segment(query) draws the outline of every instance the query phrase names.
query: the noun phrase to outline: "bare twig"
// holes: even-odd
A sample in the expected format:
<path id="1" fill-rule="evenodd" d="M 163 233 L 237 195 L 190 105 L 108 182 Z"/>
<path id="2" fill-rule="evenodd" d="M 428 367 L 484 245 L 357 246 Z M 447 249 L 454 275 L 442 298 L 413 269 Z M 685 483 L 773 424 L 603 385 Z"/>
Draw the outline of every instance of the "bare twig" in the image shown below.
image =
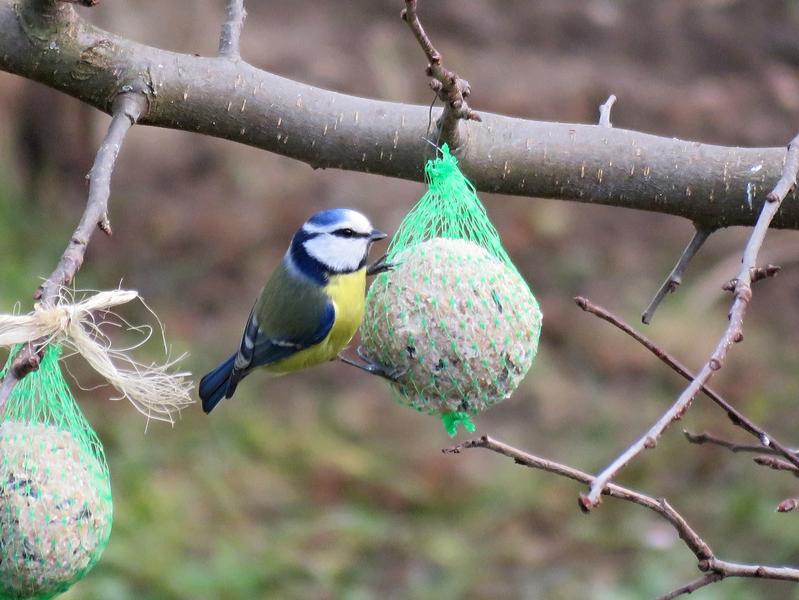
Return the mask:
<path id="1" fill-rule="evenodd" d="M 775 277 L 781 268 L 778 266 L 771 264 L 750 269 L 751 282 L 752 284 L 765 279 Z M 733 292 L 738 281 L 736 277 L 722 284 L 721 289 L 724 291 Z"/>
<path id="2" fill-rule="evenodd" d="M 799 169 L 799 135 L 789 145 L 782 176 L 772 191 L 767 196 L 767 201 L 763 206 L 743 253 L 742 264 L 735 286 L 729 323 L 710 358 L 672 406 L 650 430 L 647 434 L 624 452 L 603 471 L 592 483 L 588 494 L 580 499 L 586 511 L 599 504 L 603 488 L 630 460 L 644 449 L 656 444 L 658 432 L 662 432 L 672 421 L 681 416 L 716 371 L 722 367 L 728 351 L 733 344 L 743 339 L 742 325 L 748 304 L 752 296 L 751 288 L 752 272 L 756 265 L 757 257 L 770 224 L 786 195 L 795 188 L 797 173 Z M 772 441 L 767 439 L 763 443 Z"/>
<path id="3" fill-rule="evenodd" d="M 111 230 L 107 214 L 111 174 L 122 143 L 128 130 L 147 110 L 147 101 L 143 94 L 130 92 L 119 95 L 114 103 L 113 116 L 104 140 L 97 152 L 94 164 L 89 174 L 89 192 L 87 205 L 79 224 L 53 272 L 41 285 L 33 296 L 44 306 L 53 306 L 60 295 L 62 287 L 69 285 L 82 265 L 87 245 L 96 227 L 110 234 Z M 47 343 L 47 339 L 38 339 L 23 345 L 13 361 L 0 388 L 0 413 L 17 382 L 38 368 L 43 350 Z"/>
<path id="4" fill-rule="evenodd" d="M 222 27 L 220 38 L 218 54 L 219 57 L 234 60 L 240 60 L 240 38 L 246 16 L 243 0 L 226 0 L 226 19 Z"/>
<path id="5" fill-rule="evenodd" d="M 695 591 L 712 583 L 722 580 L 723 576 L 717 573 L 708 573 L 693 582 L 654 599 L 655 600 L 672 600 L 680 596 L 693 593 Z"/>
<path id="6" fill-rule="evenodd" d="M 87 7 L 92 7 L 98 4 L 100 0 L 59 0 L 57 1 L 78 4 Z"/>
<path id="7" fill-rule="evenodd" d="M 612 126 L 610 119 L 610 115 L 612 107 L 617 100 L 616 96 L 611 94 L 608 98 L 604 104 L 600 105 L 599 109 L 600 115 L 599 122 L 599 126 L 611 128 Z"/>
<path id="8" fill-rule="evenodd" d="M 42 358 L 42 352 L 43 348 L 34 341 L 22 347 L 7 372 L 0 386 L 0 415 L 2 415 L 5 407 L 6 402 L 17 383 L 30 373 L 38 369 Z"/>
<path id="9" fill-rule="evenodd" d="M 713 231 L 708 229 L 697 228 L 690 242 L 681 255 L 680 258 L 668 277 L 659 290 L 650 305 L 642 315 L 642 323 L 649 324 L 654 313 L 662 301 L 668 293 L 673 293 L 680 284 L 682 275 L 685 271 L 693 258 Z"/>
<path id="10" fill-rule="evenodd" d="M 714 556 L 708 546 L 677 511 L 672 508 L 664 499 L 656 499 L 612 483 L 603 488 L 602 494 L 641 505 L 657 513 L 669 522 L 684 542 L 699 560 L 706 560 Z M 568 466 L 529 454 L 487 436 L 468 441 L 453 448 L 445 449 L 444 453 L 459 453 L 461 449 L 484 448 L 511 458 L 518 464 L 552 473 L 585 484 L 591 484 L 595 478 L 588 474 Z M 799 580 L 799 571 L 796 576 Z"/>
<path id="11" fill-rule="evenodd" d="M 771 264 L 770 264 L 752 269 L 752 283 L 760 281 L 764 279 L 775 277 L 779 272 L 781 268 L 778 266 Z"/>
<path id="12" fill-rule="evenodd" d="M 692 583 L 659 597 L 657 600 L 666 600 L 690 593 L 709 584 L 729 577 L 773 579 L 799 582 L 799 569 L 787 567 L 775 567 L 756 565 L 746 565 L 719 560 L 708 545 L 681 515 L 664 499 L 657 499 L 612 483 L 602 486 L 601 494 L 640 505 L 656 513 L 667 521 L 696 558 L 700 569 L 705 575 Z M 596 479 L 590 475 L 568 466 L 532 455 L 486 436 L 482 436 L 459 445 L 453 448 L 444 449 L 444 453 L 460 453 L 462 449 L 483 448 L 511 458 L 518 464 L 541 470 L 573 480 L 583 484 L 592 485 Z"/>
<path id="13" fill-rule="evenodd" d="M 707 432 L 699 433 L 695 433 L 688 431 L 683 431 L 684 434 L 689 443 L 698 444 L 711 444 L 723 447 L 735 453 L 741 452 L 765 454 L 773 454 L 784 455 L 783 451 L 778 450 L 770 445 L 766 446 L 759 444 L 742 444 L 729 441 L 713 435 Z M 783 447 L 783 450 L 787 450 L 791 455 L 799 455 L 799 450 Z M 769 435 L 764 432 L 760 435 L 756 437 L 760 439 L 768 438 L 769 441 L 773 442 Z M 757 435 L 754 431 L 753 434 Z"/>
<path id="14" fill-rule="evenodd" d="M 716 572 L 726 577 L 755 578 L 788 581 L 799 582 L 799 569 L 788 567 L 780 567 L 749 565 L 745 565 L 723 561 L 714 558 L 705 564 L 700 563 L 699 568 L 704 571 L 705 570 Z"/>
<path id="15" fill-rule="evenodd" d="M 95 161 L 88 176 L 89 180 L 89 191 L 87 205 L 81 220 L 59 262 L 55 270 L 34 294 L 34 298 L 46 305 L 52 305 L 58 297 L 62 287 L 70 284 L 82 264 L 87 246 L 96 227 L 110 231 L 107 212 L 111 175 L 123 141 L 130 127 L 146 112 L 147 104 L 145 96 L 134 93 L 120 94 L 114 104 L 113 116 L 105 137 L 97 152 Z"/>
<path id="16" fill-rule="evenodd" d="M 772 455 L 760 455 L 754 459 L 754 462 L 759 465 L 768 467 L 774 470 L 783 471 L 790 471 L 795 475 L 799 475 L 799 467 Z"/>
<path id="17" fill-rule="evenodd" d="M 702 386 L 701 391 L 723 409 L 732 423 L 757 438 L 761 444 L 757 446 L 748 446 L 758 452 L 770 452 L 781 455 L 799 468 L 799 457 L 795 451 L 783 445 L 764 430 L 747 418 L 715 392 L 706 386 Z M 681 363 L 615 315 L 582 297 L 575 297 L 575 301 L 580 308 L 612 324 L 635 339 L 667 365 L 690 382 L 694 378 L 693 374 L 684 367 Z M 708 434 L 697 435 L 684 432 L 690 443 L 717 443 L 736 451 L 734 447 L 742 446 L 714 438 Z M 679 419 L 682 415 L 678 410 L 675 420 Z M 660 431 L 654 439 L 657 440 L 664 431 Z M 651 429 L 647 436 L 654 434 Z M 667 422 L 666 427 L 671 423 Z"/>
<path id="18" fill-rule="evenodd" d="M 465 99 L 470 95 L 471 91 L 468 82 L 460 78 L 454 73 L 443 67 L 441 54 L 435 49 L 423 28 L 416 13 L 417 5 L 417 0 L 405 0 L 405 8 L 401 13 L 402 19 L 407 23 L 423 50 L 429 62 L 427 69 L 427 75 L 434 78 L 430 85 L 444 104 L 444 110 L 437 123 L 438 132 L 437 139 L 437 144 L 448 143 L 453 150 L 465 143 L 460 129 L 460 120 L 469 120 L 482 121 L 480 115 L 469 107 Z"/>
<path id="19" fill-rule="evenodd" d="M 743 444 L 729 441 L 706 432 L 700 433 L 696 433 L 685 430 L 683 432 L 688 442 L 696 445 L 709 444 L 719 446 L 727 449 L 735 453 L 743 452 L 752 453 L 767 453 L 776 454 L 777 452 L 771 448 L 765 447 L 760 444 Z M 793 449 L 792 453 L 797 453 Z"/>

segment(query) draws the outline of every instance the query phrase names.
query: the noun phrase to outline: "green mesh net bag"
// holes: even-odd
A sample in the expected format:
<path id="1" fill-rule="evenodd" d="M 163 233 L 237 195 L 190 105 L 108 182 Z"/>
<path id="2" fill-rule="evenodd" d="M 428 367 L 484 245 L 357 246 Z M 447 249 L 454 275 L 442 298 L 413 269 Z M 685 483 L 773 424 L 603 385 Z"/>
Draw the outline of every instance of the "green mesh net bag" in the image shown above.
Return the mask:
<path id="1" fill-rule="evenodd" d="M 61 350 L 59 346 L 49 346 L 45 352 L 40 368 L 23 379 L 16 385 L 0 416 L 0 600 L 49 599 L 61 593 L 81 578 L 95 565 L 108 541 L 112 525 L 112 502 L 109 473 L 101 444 L 79 409 L 62 375 L 58 360 Z M 0 376 L 5 376 L 10 360 Z"/>
<path id="2" fill-rule="evenodd" d="M 380 274 L 370 286 L 361 332 L 365 357 L 398 375 L 392 386 L 399 400 L 422 411 L 440 415 L 450 436 L 461 422 L 468 431 L 475 431 L 470 417 L 511 395 L 527 373 L 536 354 L 542 318 L 537 301 L 501 246 L 500 239 L 470 183 L 459 171 L 456 160 L 444 144 L 439 158 L 427 162 L 426 174 L 429 190 L 404 220 L 389 246 L 388 261 L 394 268 Z"/>

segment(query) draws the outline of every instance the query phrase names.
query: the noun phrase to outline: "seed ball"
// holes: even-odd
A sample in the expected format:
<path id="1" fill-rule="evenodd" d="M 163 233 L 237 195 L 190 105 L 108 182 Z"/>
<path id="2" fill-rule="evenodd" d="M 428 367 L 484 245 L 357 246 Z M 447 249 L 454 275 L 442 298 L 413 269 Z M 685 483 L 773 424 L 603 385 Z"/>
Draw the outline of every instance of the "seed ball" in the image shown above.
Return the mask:
<path id="1" fill-rule="evenodd" d="M 536 354 L 542 318 L 537 301 L 517 272 L 476 243 L 458 239 L 435 238 L 405 249 L 392 259 L 394 268 L 379 275 L 370 288 L 361 332 L 365 356 L 400 375 L 392 385 L 403 402 L 431 413 L 463 412 L 475 414 L 509 396 L 517 387 L 529 369 Z"/>
<path id="2" fill-rule="evenodd" d="M 0 599 L 50 598 L 64 591 L 88 572 L 96 563 L 109 538 L 112 524 L 112 502 L 107 470 L 90 450 L 85 448 L 68 432 L 51 425 L 8 421 L 0 423 Z"/>

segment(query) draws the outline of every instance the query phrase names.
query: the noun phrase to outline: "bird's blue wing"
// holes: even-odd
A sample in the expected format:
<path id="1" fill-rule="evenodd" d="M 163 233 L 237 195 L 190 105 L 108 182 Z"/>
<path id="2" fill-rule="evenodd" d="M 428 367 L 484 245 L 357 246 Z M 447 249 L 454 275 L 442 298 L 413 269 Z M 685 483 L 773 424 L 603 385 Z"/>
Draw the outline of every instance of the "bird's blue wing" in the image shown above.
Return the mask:
<path id="1" fill-rule="evenodd" d="M 321 342 L 330 332 L 335 321 L 335 306 L 329 302 L 325 306 L 321 320 L 316 330 L 311 336 L 290 338 L 270 337 L 261 330 L 256 316 L 253 311 L 249 317 L 241 343 L 233 365 L 225 396 L 229 399 L 233 394 L 240 380 L 255 368 L 272 364 L 288 358 L 298 352 Z"/>

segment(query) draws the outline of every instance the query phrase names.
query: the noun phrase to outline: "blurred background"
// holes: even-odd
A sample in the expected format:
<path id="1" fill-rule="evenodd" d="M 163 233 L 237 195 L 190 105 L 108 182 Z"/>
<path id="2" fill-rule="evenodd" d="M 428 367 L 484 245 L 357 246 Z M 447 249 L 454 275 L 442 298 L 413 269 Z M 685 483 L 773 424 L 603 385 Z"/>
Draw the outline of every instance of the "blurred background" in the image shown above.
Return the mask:
<path id="1" fill-rule="evenodd" d="M 440 450 L 469 438 L 462 434 L 450 441 L 439 421 L 396 403 L 385 383 L 336 362 L 274 380 L 255 374 L 209 417 L 192 405 L 175 425 L 149 423 L 126 402 L 108 402 L 113 393 L 77 360 L 68 362 L 78 400 L 104 444 L 112 475 L 116 519 L 111 540 L 98 566 L 63 598 L 116 600 L 383 599 L 647 599 L 699 577 L 694 558 L 661 519 L 639 507 L 608 500 L 588 517 L 577 510 L 578 486 L 480 449 L 446 456 Z M 421 0 L 420 18 L 448 66 L 470 81 L 474 109 L 540 120 L 592 123 L 609 93 L 619 96 L 611 118 L 616 127 L 728 146 L 784 146 L 799 130 L 799 3 L 794 0 Z M 235 350 L 252 303 L 301 222 L 320 209 L 346 205 L 364 211 L 378 228 L 392 232 L 425 190 L 421 184 L 362 174 L 323 170 L 226 141 L 139 126 L 129 134 L 114 172 L 110 213 L 114 236 L 95 235 L 76 284 L 82 289 L 136 288 L 162 321 L 172 355 L 191 354 L 183 364 L 198 378 Z M 507 250 L 539 299 L 545 317 L 539 356 L 515 396 L 476 418 L 477 432 L 595 474 L 645 431 L 678 395 L 684 383 L 628 338 L 574 306 L 572 296 L 585 295 L 634 324 L 692 236 L 692 225 L 678 218 L 586 205 L 483 194 L 483 200 Z M 0 72 L 0 311 L 29 311 L 38 282 L 52 271 L 85 206 L 87 171 L 110 118 L 45 87 Z M 774 512 L 779 501 L 798 493 L 795 479 L 754 465 L 750 456 L 685 443 L 682 428 L 750 441 L 704 398 L 699 398 L 681 423 L 670 428 L 655 450 L 637 458 L 617 480 L 647 494 L 667 497 L 724 560 L 799 565 L 798 516 Z M 391 101 L 430 103 L 423 55 L 399 17 L 402 1 L 252 0 L 243 36 L 242 56 L 261 68 L 320 87 Z M 757 285 L 745 326 L 746 342 L 734 349 L 712 387 L 786 444 L 798 443 L 799 246 L 795 232 L 774 232 L 768 237 L 761 259 L 784 267 L 777 279 Z M 735 275 L 748 229 L 716 232 L 689 269 L 679 292 L 667 298 L 645 333 L 695 371 L 706 359 L 725 325 L 729 302 L 719 286 Z M 108 0 L 81 14 L 102 28 L 136 41 L 186 54 L 215 55 L 223 12 L 222 0 Z M 799 598 L 793 584 L 729 580 L 694 593 L 697 599 Z M 163 349 L 155 339 L 135 353 L 143 361 L 163 359 Z M 128 321 L 156 323 L 142 306 L 121 309 Z"/>

